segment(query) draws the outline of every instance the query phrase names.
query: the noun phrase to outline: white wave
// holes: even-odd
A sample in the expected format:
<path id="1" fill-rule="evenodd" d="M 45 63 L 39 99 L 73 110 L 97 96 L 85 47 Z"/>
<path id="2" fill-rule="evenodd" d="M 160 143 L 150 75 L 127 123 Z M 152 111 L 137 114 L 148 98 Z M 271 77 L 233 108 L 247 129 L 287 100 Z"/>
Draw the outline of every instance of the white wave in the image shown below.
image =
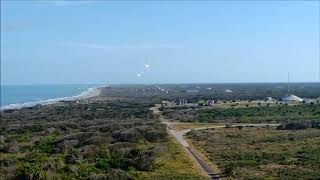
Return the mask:
<path id="1" fill-rule="evenodd" d="M 0 107 L 0 110 L 16 109 L 20 109 L 24 107 L 31 107 L 37 105 L 47 105 L 56 103 L 60 101 L 70 101 L 87 98 L 91 97 L 96 96 L 98 95 L 101 87 L 95 87 L 93 88 L 89 88 L 85 91 L 78 95 L 65 97 L 49 99 L 36 101 L 23 103 L 12 104 Z"/>

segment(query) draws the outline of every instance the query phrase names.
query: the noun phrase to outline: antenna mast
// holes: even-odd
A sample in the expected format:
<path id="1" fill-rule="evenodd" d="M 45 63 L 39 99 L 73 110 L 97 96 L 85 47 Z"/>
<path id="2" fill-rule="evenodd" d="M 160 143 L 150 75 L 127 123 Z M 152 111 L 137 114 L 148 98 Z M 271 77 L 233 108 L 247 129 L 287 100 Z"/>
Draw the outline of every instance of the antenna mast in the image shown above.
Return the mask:
<path id="1" fill-rule="evenodd" d="M 287 79 L 288 77 L 287 82 L 287 92 L 289 95 L 290 89 L 289 85 L 290 81 L 290 75 L 288 71 L 288 75 Z"/>

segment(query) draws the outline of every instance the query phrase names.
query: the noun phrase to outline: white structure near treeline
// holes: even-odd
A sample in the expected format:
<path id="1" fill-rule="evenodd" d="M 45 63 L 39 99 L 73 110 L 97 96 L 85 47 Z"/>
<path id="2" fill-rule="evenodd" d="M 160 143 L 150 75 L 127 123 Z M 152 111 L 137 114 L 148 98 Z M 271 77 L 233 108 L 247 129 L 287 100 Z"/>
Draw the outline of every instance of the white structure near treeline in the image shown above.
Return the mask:
<path id="1" fill-rule="evenodd" d="M 271 97 L 266 97 L 265 101 L 266 100 L 269 101 L 273 101 L 273 98 Z"/>
<path id="2" fill-rule="evenodd" d="M 303 99 L 297 96 L 291 94 L 287 94 L 282 97 L 282 101 L 287 102 L 302 102 L 303 100 Z"/>

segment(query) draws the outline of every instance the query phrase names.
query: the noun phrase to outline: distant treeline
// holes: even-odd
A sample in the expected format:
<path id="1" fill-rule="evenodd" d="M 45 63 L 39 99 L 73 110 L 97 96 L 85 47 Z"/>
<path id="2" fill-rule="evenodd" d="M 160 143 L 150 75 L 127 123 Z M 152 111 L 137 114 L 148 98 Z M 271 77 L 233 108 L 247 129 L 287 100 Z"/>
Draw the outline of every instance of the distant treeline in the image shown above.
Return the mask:
<path id="1" fill-rule="evenodd" d="M 261 107 L 234 108 L 222 108 L 204 109 L 206 110 L 198 109 L 194 109 L 185 107 L 169 108 L 163 108 L 163 115 L 169 119 L 173 119 L 188 122 L 226 122 L 230 123 L 234 122 L 243 123 L 256 123 L 275 122 L 279 123 L 284 122 L 290 122 L 299 120 L 303 121 L 308 120 L 313 120 L 320 119 L 320 104 L 300 104 L 302 105 L 290 106 L 277 106 L 269 107 L 265 106 Z"/>
<path id="2" fill-rule="evenodd" d="M 310 128 L 316 128 L 320 129 L 320 118 L 319 120 L 315 120 L 304 122 L 293 122 L 281 124 L 281 125 L 276 128 L 279 130 L 300 130 Z"/>
<path id="3" fill-rule="evenodd" d="M 320 83 L 290 83 L 288 92 L 288 87 L 287 83 L 241 83 L 237 84 L 229 83 L 224 84 L 174 84 L 152 85 L 134 85 L 112 86 L 102 90 L 102 93 L 108 96 L 145 99 L 146 98 L 153 99 L 153 102 L 158 102 L 162 100 L 168 100 L 185 99 L 190 102 L 195 102 L 202 99 L 223 100 L 250 100 L 263 99 L 267 97 L 272 97 L 280 100 L 282 96 L 288 93 L 296 95 L 305 98 L 315 98 L 320 97 Z M 188 93 L 187 90 L 196 90 L 199 92 Z M 228 89 L 233 92 L 224 92 Z"/>

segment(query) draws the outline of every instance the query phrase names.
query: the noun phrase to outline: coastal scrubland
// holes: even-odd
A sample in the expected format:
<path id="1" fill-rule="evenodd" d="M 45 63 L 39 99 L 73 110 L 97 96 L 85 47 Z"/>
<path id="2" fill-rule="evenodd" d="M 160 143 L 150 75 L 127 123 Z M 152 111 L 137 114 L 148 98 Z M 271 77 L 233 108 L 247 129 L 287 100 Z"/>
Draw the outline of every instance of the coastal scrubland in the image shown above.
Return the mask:
<path id="1" fill-rule="evenodd" d="M 178 120 L 184 122 L 198 122 L 221 123 L 279 123 L 300 121 L 311 120 L 315 120 L 320 119 L 320 104 L 301 104 L 297 105 L 291 106 L 282 105 L 269 107 L 265 106 L 261 107 L 255 107 L 233 108 L 220 108 L 200 109 L 184 107 L 167 108 L 163 108 L 163 114 L 166 118 L 171 119 Z"/>
<path id="2" fill-rule="evenodd" d="M 37 106 L 15 110 L 6 110 L 1 112 L 0 153 L 0 179 L 150 179 L 156 177 L 162 178 L 201 179 L 205 177 L 193 164 L 179 146 L 168 137 L 165 128 L 152 113 L 148 108 L 153 105 L 147 102 L 114 99 L 110 100 L 105 100 L 101 100 L 73 102 L 63 102 L 46 106 Z"/>
<path id="3" fill-rule="evenodd" d="M 203 130 L 198 131 L 192 130 L 187 136 L 195 146 L 207 156 L 209 160 L 216 163 L 223 172 L 223 176 L 227 179 L 320 179 L 320 128 L 309 128 L 301 130 L 285 130 L 273 127 L 236 127 L 234 128 L 222 128 Z"/>
<path id="4" fill-rule="evenodd" d="M 162 100 L 170 100 L 185 99 L 189 102 L 196 102 L 202 99 L 224 101 L 229 101 L 231 105 L 223 108 L 217 107 L 211 108 L 167 107 L 161 108 L 162 114 L 169 120 L 189 122 L 184 128 L 190 128 L 206 126 L 216 123 L 223 124 L 235 124 L 224 128 L 220 128 L 196 131 L 192 130 L 187 136 L 195 148 L 203 154 L 218 167 L 226 178 L 235 179 L 298 179 L 299 172 L 304 179 L 319 179 L 319 147 L 320 105 L 316 103 L 291 106 L 283 104 L 255 106 L 239 106 L 235 105 L 238 100 L 253 101 L 262 99 L 267 96 L 278 97 L 286 91 L 285 84 L 188 84 L 184 85 L 121 85 L 102 88 L 100 96 L 76 101 L 66 101 L 44 106 L 40 105 L 19 109 L 3 110 L 0 114 L 0 179 L 179 179 L 206 179 L 207 177 L 173 138 L 168 135 L 166 127 L 160 121 L 157 115 L 153 114 L 150 108 L 156 104 L 160 104 Z M 319 84 L 305 84 L 293 85 L 292 90 L 296 94 L 304 97 L 315 98 L 320 96 Z M 280 123 L 280 127 L 235 127 L 236 123 Z M 187 93 L 187 89 L 199 89 L 199 93 Z M 223 92 L 226 88 L 233 90 L 232 94 Z"/>

